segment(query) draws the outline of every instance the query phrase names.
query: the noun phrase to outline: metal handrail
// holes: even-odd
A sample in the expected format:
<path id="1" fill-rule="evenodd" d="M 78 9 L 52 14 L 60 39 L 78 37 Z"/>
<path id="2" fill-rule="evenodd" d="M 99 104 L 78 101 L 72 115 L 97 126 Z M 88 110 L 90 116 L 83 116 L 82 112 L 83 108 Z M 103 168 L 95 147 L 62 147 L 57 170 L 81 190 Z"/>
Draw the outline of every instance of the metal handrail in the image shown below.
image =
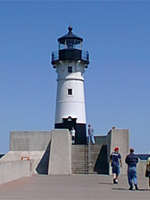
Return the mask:
<path id="1" fill-rule="evenodd" d="M 81 59 L 87 61 L 89 61 L 89 55 L 88 51 L 86 51 L 82 50 L 81 53 Z M 52 62 L 55 61 L 59 60 L 59 51 L 56 51 L 52 52 Z"/>

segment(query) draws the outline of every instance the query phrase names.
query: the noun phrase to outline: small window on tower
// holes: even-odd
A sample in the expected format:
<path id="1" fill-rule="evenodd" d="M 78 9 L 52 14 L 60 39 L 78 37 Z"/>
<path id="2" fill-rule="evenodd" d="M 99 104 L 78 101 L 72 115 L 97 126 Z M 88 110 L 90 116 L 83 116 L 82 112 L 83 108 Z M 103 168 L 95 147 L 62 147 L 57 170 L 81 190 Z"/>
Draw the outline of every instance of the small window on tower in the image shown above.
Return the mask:
<path id="1" fill-rule="evenodd" d="M 68 95 L 72 95 L 72 89 L 68 89 Z"/>
<path id="2" fill-rule="evenodd" d="M 68 66 L 68 73 L 72 73 L 72 66 Z"/>

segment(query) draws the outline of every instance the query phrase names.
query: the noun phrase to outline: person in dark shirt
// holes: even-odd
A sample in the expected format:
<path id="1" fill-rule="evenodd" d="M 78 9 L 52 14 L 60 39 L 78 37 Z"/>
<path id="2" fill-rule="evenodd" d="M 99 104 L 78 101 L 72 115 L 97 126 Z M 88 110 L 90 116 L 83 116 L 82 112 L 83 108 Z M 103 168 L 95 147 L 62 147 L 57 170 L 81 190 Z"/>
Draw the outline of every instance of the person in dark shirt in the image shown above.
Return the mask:
<path id="1" fill-rule="evenodd" d="M 126 156 L 126 157 L 125 161 L 128 166 L 128 182 L 130 187 L 129 190 L 133 190 L 133 185 L 134 185 L 136 190 L 138 190 L 137 181 L 137 177 L 136 166 L 138 162 L 138 157 L 134 154 L 134 150 L 132 147 L 130 150 L 130 154 Z"/>
<path id="2" fill-rule="evenodd" d="M 110 156 L 110 160 L 112 168 L 113 178 L 113 182 L 114 184 L 118 184 L 118 177 L 120 173 L 120 166 L 122 166 L 121 157 L 120 153 L 119 152 L 119 147 L 115 147 L 114 150 Z"/>

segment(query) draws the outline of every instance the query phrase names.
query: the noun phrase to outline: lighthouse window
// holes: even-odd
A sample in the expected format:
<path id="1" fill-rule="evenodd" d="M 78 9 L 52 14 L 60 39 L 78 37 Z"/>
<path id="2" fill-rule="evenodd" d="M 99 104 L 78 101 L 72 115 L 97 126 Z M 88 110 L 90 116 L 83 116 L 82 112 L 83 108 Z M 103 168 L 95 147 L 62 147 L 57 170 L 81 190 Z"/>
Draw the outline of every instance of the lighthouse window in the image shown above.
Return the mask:
<path id="1" fill-rule="evenodd" d="M 72 89 L 68 89 L 68 95 L 72 95 Z"/>
<path id="2" fill-rule="evenodd" d="M 68 66 L 68 73 L 72 73 L 72 66 Z"/>

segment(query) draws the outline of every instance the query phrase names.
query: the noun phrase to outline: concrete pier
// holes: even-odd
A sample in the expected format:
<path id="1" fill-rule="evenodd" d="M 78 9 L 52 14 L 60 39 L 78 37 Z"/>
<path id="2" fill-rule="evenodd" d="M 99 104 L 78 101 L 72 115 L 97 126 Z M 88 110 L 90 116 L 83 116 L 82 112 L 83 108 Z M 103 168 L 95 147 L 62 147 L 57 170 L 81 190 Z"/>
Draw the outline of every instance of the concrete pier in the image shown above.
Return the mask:
<path id="1" fill-rule="evenodd" d="M 102 175 L 82 175 L 60 176 L 54 176 L 38 175 L 34 175 L 36 176 L 23 178 L 22 179 L 7 183 L 0 186 L 0 200 L 18 200 L 16 199 L 23 200 L 101 200 L 99 199 L 106 200 L 139 200 L 143 199 L 145 200 L 149 200 L 150 194 L 150 190 L 147 189 L 147 183 L 144 179 L 140 179 L 139 185 L 140 191 L 128 191 L 127 177 L 123 175 L 120 177 L 118 185 L 112 185 L 112 176 Z"/>

